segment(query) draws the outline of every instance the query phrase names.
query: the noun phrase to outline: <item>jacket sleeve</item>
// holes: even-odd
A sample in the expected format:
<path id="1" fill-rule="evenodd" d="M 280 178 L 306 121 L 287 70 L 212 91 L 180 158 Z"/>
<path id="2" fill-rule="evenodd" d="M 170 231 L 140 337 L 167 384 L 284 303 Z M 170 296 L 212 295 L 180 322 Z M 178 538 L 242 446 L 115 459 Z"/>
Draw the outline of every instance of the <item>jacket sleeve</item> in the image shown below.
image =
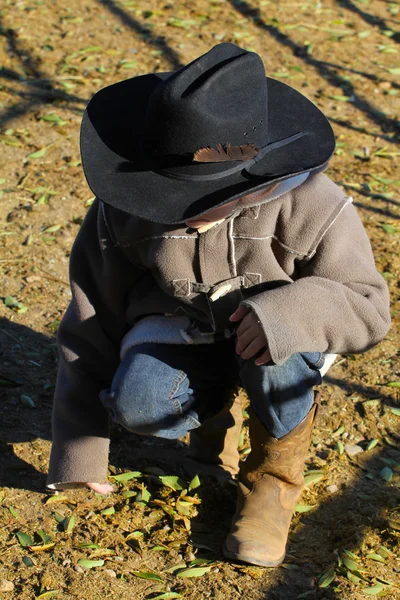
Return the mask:
<path id="1" fill-rule="evenodd" d="M 113 243 L 105 221 L 101 203 L 97 199 L 91 207 L 83 223 L 73 246 L 70 259 L 70 275 L 72 300 L 58 329 L 57 339 L 59 354 L 59 364 L 53 408 L 52 427 L 53 438 L 47 486 L 57 489 L 71 487 L 80 482 L 103 482 L 107 474 L 109 439 L 108 416 L 99 399 L 99 392 L 104 388 L 109 387 L 119 362 L 120 342 L 127 328 L 125 320 L 125 300 L 128 292 L 144 271 L 131 263 Z"/>
<path id="2" fill-rule="evenodd" d="M 300 265 L 296 280 L 282 287 L 256 295 L 242 303 L 255 311 L 263 327 L 273 362 L 280 364 L 286 361 L 290 355 L 298 352 L 353 353 L 362 352 L 377 344 L 386 334 L 390 325 L 389 296 L 386 282 L 376 270 L 370 242 L 353 204 L 348 203 L 325 232 L 311 258 Z"/>

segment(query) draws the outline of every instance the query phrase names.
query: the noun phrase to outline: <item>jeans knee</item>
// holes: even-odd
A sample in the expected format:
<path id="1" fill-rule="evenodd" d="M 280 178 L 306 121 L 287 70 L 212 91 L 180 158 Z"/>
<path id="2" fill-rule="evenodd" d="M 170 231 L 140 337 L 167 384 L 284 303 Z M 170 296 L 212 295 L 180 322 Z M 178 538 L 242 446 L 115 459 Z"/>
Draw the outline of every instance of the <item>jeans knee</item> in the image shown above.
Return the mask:
<path id="1" fill-rule="evenodd" d="M 132 391 L 122 388 L 117 388 L 113 390 L 103 390 L 100 394 L 100 399 L 103 405 L 108 411 L 113 422 L 134 433 L 151 435 L 157 428 L 157 416 L 150 407 L 156 402 L 160 402 L 160 397 L 152 399 L 151 394 L 148 394 L 143 390 L 132 388 Z"/>

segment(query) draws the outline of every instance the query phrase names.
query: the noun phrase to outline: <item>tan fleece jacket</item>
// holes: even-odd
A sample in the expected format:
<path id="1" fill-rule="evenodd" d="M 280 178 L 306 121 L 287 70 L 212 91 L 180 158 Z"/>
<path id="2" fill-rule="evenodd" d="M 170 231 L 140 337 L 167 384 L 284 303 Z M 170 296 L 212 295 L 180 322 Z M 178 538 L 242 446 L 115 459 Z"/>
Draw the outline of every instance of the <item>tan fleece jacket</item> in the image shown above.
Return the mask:
<path id="1" fill-rule="evenodd" d="M 296 352 L 316 351 L 332 353 L 362 352 L 376 344 L 385 336 L 390 323 L 388 290 L 384 280 L 376 271 L 369 240 L 350 199 L 324 173 L 310 177 L 299 187 L 269 202 L 244 210 L 204 233 L 188 230 L 186 226 L 165 226 L 144 221 L 95 201 L 86 217 L 72 249 L 70 264 L 70 274 L 73 299 L 59 328 L 58 339 L 60 359 L 53 413 L 53 442 L 48 480 L 49 484 L 92 481 L 101 482 L 106 479 L 109 441 L 108 416 L 99 399 L 99 392 L 109 386 L 118 365 L 121 340 L 128 330 L 142 317 L 152 314 L 190 315 L 206 331 L 222 331 L 229 326 L 229 317 L 241 302 L 251 307 L 257 314 L 265 332 L 273 361 L 279 365 Z M 213 302 L 211 298 L 223 289 L 224 295 Z"/>

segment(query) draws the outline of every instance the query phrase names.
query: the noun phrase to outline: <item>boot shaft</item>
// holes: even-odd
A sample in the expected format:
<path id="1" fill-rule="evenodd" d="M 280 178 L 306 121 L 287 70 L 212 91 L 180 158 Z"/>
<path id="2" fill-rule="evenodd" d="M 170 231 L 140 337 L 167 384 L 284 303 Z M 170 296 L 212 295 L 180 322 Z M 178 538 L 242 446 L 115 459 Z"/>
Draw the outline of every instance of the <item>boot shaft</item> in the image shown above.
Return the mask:
<path id="1" fill-rule="evenodd" d="M 272 437 L 253 411 L 250 416 L 249 432 L 251 443 L 251 451 L 240 472 L 240 480 L 249 487 L 254 483 L 258 481 L 266 474 L 270 475 L 284 482 L 297 486 L 302 486 L 304 482 L 303 470 L 310 443 L 312 429 L 318 407 L 318 399 L 314 404 L 307 415 L 299 425 L 280 439 Z"/>

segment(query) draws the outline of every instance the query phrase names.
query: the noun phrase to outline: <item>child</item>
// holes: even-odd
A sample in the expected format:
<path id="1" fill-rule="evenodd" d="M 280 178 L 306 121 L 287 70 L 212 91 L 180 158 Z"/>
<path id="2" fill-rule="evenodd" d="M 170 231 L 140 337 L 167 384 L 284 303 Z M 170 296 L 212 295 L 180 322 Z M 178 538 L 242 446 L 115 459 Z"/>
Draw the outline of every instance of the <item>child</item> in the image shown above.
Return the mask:
<path id="1" fill-rule="evenodd" d="M 238 505 L 224 549 L 226 557 L 264 566 L 276 566 L 283 561 L 292 510 L 302 490 L 304 465 L 317 406 L 313 392 L 327 353 L 363 352 L 379 342 L 387 332 L 390 320 L 387 286 L 375 268 L 369 241 L 349 197 L 322 173 L 336 144 L 329 122 L 313 103 L 289 86 L 266 77 L 260 56 L 231 44 L 221 44 L 177 72 L 144 75 L 112 85 L 98 92 L 89 104 L 82 123 L 81 147 L 84 172 L 96 198 L 85 219 L 71 253 L 70 272 L 73 298 L 58 331 L 60 360 L 53 414 L 53 440 L 48 483 L 54 490 L 81 484 L 106 494 L 111 488 L 106 480 L 109 438 L 108 416 L 134 433 L 177 439 L 189 431 L 191 457 L 199 463 L 213 463 L 232 473 L 238 472 L 237 440 L 241 407 L 225 403 L 229 390 L 239 382 L 246 389 L 251 405 L 250 429 L 251 451 L 238 476 Z"/>

